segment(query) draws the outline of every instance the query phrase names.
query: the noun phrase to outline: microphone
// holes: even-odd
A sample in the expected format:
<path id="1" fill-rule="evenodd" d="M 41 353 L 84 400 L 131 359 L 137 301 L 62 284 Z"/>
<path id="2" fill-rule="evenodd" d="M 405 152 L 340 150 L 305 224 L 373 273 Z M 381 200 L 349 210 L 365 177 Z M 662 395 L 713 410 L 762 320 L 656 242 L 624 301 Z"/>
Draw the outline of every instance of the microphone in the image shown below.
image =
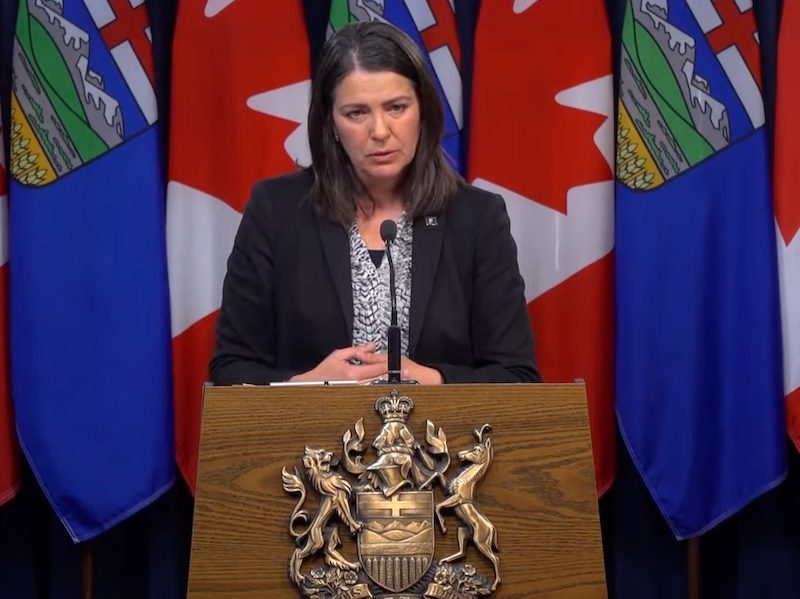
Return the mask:
<path id="1" fill-rule="evenodd" d="M 380 229 L 380 233 L 382 240 L 386 243 L 392 242 L 395 240 L 397 233 L 397 226 L 396 222 L 390 219 L 385 219 L 381 224 Z"/>
<path id="2" fill-rule="evenodd" d="M 388 373 L 387 384 L 401 384 L 401 333 L 397 317 L 395 271 L 391 253 L 391 244 L 395 241 L 397 234 L 397 225 L 394 220 L 388 219 L 382 222 L 380 228 L 380 235 L 384 242 L 389 271 L 390 310 L 390 325 L 387 332 Z"/>

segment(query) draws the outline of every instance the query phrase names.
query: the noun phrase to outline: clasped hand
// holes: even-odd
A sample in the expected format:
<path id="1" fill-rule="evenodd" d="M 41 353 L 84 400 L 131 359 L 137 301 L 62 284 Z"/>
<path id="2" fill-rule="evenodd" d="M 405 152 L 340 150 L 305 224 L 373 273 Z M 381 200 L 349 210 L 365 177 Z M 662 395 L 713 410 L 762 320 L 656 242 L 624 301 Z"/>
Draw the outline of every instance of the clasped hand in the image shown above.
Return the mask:
<path id="1" fill-rule="evenodd" d="M 368 383 L 378 378 L 388 376 L 388 357 L 386 352 L 376 352 L 374 342 L 366 345 L 349 347 L 335 350 L 324 359 L 312 370 L 293 376 L 290 381 L 319 381 L 354 380 L 360 383 Z M 401 361 L 402 377 L 409 380 L 415 380 L 422 384 L 442 384 L 442 377 L 438 370 L 421 365 L 404 356 Z"/>

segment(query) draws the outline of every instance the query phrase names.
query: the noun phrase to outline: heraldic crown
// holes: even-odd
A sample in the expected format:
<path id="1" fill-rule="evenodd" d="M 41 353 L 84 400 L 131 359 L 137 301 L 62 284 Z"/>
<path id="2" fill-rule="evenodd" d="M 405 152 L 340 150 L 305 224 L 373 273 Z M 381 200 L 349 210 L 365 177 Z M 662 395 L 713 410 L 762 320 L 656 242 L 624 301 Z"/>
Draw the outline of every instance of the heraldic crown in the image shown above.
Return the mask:
<path id="1" fill-rule="evenodd" d="M 414 406 L 413 400 L 409 397 L 404 395 L 401 396 L 395 388 L 388 395 L 379 397 L 376 401 L 375 406 L 375 410 L 381 417 L 384 423 L 391 422 L 397 422 L 406 423 L 411 412 Z"/>

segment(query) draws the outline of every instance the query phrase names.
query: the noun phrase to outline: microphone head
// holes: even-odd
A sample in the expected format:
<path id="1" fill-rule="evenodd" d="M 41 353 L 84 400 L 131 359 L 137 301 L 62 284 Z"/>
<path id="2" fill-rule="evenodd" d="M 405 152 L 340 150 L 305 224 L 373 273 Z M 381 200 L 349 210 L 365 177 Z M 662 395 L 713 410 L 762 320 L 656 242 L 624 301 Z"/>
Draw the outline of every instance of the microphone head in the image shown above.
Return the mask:
<path id="1" fill-rule="evenodd" d="M 397 225 L 395 221 L 390 219 L 382 221 L 380 228 L 380 234 L 382 239 L 385 243 L 392 242 L 395 240 L 397 233 Z"/>

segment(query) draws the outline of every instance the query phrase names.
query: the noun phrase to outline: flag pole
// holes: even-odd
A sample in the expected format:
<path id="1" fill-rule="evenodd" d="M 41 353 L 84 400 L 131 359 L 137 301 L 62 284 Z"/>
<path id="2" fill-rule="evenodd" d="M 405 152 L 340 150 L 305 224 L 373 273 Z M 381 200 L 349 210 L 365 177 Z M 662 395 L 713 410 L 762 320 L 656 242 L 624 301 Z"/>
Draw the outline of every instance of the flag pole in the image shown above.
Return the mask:
<path id="1" fill-rule="evenodd" d="M 88 541 L 81 544 L 81 599 L 94 599 L 94 559 L 92 542 Z"/>
<path id="2" fill-rule="evenodd" d="M 687 540 L 687 599 L 700 599 L 701 595 L 701 581 L 700 566 L 701 560 L 700 539 L 697 537 Z"/>

